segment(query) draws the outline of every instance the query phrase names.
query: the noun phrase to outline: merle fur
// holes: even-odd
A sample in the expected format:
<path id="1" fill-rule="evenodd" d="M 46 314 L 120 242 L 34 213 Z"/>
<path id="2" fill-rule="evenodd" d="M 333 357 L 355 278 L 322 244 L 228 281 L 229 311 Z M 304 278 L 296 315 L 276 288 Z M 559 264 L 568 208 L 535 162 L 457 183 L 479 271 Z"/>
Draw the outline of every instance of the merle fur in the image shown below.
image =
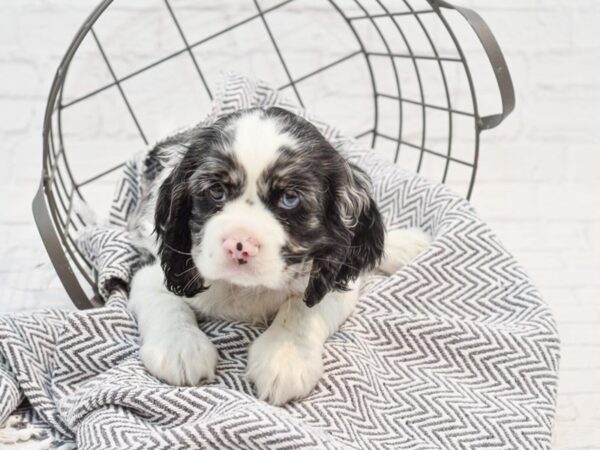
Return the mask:
<path id="1" fill-rule="evenodd" d="M 191 254 L 194 235 L 198 235 L 206 221 L 221 209 L 222 205 L 214 202 L 206 190 L 198 190 L 198 182 L 192 182 L 192 177 L 200 171 L 203 175 L 203 181 L 219 182 L 228 180 L 237 166 L 230 156 L 222 151 L 222 146 L 227 144 L 221 129 L 232 116 L 216 122 L 213 126 L 197 129 L 193 136 L 186 136 L 186 141 L 178 144 L 188 147 L 181 161 L 172 171 L 160 187 L 155 212 L 155 230 L 159 243 L 159 255 L 165 278 L 165 286 L 175 294 L 187 297 L 191 297 L 207 289 L 201 275 L 195 266 Z M 240 192 L 240 183 L 236 186 L 233 182 L 229 184 L 229 198 L 235 198 Z"/>
<path id="2" fill-rule="evenodd" d="M 290 265 L 312 260 L 312 268 L 303 299 L 307 306 L 314 306 L 330 291 L 347 289 L 348 283 L 358 277 L 362 271 L 372 269 L 377 265 L 383 254 L 384 226 L 376 204 L 370 195 L 368 179 L 362 170 L 346 161 L 311 123 L 279 107 L 261 110 L 264 116 L 280 123 L 282 131 L 291 134 L 298 143 L 297 148 L 281 148 L 277 159 L 265 171 L 259 181 L 258 197 L 268 207 L 285 229 L 290 241 L 282 251 L 282 257 Z M 242 111 L 222 117 L 211 127 L 194 129 L 186 137 L 188 149 L 181 161 L 161 186 L 156 209 L 156 231 L 159 237 L 159 252 L 167 288 L 176 294 L 189 297 L 207 289 L 189 254 L 204 225 L 211 216 L 217 213 L 222 205 L 215 204 L 206 194 L 206 187 L 212 182 L 219 182 L 226 186 L 228 201 L 244 191 L 245 171 L 227 150 L 234 137 L 235 119 L 246 112 Z M 290 187 L 300 193 L 301 204 L 291 212 L 278 207 L 278 201 L 284 191 Z"/>

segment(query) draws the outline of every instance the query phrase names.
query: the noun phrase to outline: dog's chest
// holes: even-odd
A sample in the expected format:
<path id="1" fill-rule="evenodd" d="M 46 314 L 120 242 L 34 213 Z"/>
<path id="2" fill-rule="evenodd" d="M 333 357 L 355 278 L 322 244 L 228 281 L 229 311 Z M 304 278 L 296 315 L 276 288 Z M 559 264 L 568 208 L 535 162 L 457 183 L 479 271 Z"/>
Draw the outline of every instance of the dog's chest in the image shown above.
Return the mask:
<path id="1" fill-rule="evenodd" d="M 237 286 L 221 281 L 211 283 L 209 289 L 194 297 L 186 300 L 195 312 L 201 317 L 258 323 L 265 323 L 271 320 L 282 305 L 294 295 L 286 291 L 272 290 L 258 287 L 252 288 Z"/>

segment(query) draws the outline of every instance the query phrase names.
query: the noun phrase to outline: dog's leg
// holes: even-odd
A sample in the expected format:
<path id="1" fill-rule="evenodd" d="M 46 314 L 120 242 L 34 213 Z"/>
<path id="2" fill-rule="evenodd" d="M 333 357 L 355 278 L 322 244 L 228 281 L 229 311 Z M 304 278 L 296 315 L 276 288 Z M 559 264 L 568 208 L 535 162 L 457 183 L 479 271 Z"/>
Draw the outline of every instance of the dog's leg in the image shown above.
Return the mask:
<path id="1" fill-rule="evenodd" d="M 352 312 L 358 299 L 358 283 L 355 283 L 348 292 L 329 292 L 320 303 L 311 308 L 307 307 L 299 297 L 292 298 L 281 306 L 272 324 L 251 346 L 248 357 L 247 378 L 255 384 L 258 397 L 273 404 L 280 405 L 294 399 L 303 398 L 311 392 L 323 374 L 323 346 L 327 338 L 334 333 Z"/>
<path id="2" fill-rule="evenodd" d="M 150 373 L 172 385 L 196 385 L 203 381 L 213 381 L 217 361 L 217 351 L 206 335 L 199 329 L 194 312 L 183 298 L 168 291 L 163 283 L 163 274 L 159 265 L 155 264 L 141 269 L 132 279 L 129 307 L 137 319 L 142 342 L 140 351 L 140 355 L 143 363 Z"/>
<path id="3" fill-rule="evenodd" d="M 409 229 L 401 229 L 389 231 L 386 234 L 384 244 L 384 255 L 378 269 L 388 274 L 392 274 L 407 264 L 431 244 L 431 238 L 428 234 L 417 228 L 411 228 Z"/>

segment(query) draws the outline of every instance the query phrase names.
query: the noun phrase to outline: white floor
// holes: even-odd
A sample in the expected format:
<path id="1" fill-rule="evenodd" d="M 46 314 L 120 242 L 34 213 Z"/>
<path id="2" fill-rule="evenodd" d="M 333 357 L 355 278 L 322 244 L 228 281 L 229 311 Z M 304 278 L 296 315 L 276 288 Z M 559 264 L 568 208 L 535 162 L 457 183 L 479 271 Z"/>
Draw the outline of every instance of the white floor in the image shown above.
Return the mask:
<path id="1" fill-rule="evenodd" d="M 518 110 L 503 126 L 484 135 L 478 179 L 473 197 L 474 205 L 530 273 L 554 312 L 562 339 L 562 358 L 554 442 L 554 449 L 600 449 L 600 142 L 598 105 L 600 101 L 600 79 L 597 75 L 600 60 L 599 9 L 595 1 L 580 1 L 575 9 L 569 1 L 553 0 L 542 8 L 533 0 L 515 2 L 473 0 L 465 3 L 473 5 L 487 18 L 503 46 L 512 70 L 518 95 Z M 30 206 L 39 179 L 41 156 L 41 126 L 46 97 L 54 71 L 76 28 L 82 21 L 94 1 L 69 0 L 60 2 L 33 0 L 28 2 L 5 2 L 0 5 L 0 168 L 0 312 L 21 311 L 51 307 L 72 308 L 50 264 L 33 223 Z M 559 31 L 552 41 L 545 39 L 551 28 Z"/>

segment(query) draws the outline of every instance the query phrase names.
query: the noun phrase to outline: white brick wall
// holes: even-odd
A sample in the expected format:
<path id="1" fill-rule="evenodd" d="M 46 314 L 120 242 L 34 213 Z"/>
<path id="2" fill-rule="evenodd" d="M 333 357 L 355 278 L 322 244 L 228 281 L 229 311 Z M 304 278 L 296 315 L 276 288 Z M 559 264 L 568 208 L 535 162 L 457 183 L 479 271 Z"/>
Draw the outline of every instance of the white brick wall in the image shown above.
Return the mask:
<path id="1" fill-rule="evenodd" d="M 475 8 L 488 22 L 502 46 L 511 69 L 517 93 L 517 110 L 502 126 L 483 135 L 480 165 L 473 203 L 528 270 L 554 310 L 562 336 L 563 352 L 555 444 L 556 449 L 600 448 L 600 222 L 600 2 L 596 0 L 463 0 L 461 4 Z M 96 2 L 92 0 L 31 0 L 15 2 L 0 1 L 0 204 L 0 307 L 3 311 L 53 305 L 70 306 L 48 262 L 32 222 L 30 203 L 40 174 L 42 121 L 46 98 L 55 69 L 75 31 Z M 208 7 L 197 7 L 197 2 L 178 0 L 182 8 L 200 9 L 207 19 L 189 26 L 201 34 L 218 11 L 213 0 Z M 167 51 L 174 38 L 168 34 L 152 37 L 154 45 Z M 109 123 L 92 123 L 99 142 L 112 130 Z M 132 51 L 130 59 L 117 62 L 132 69 L 145 54 Z M 497 108 L 486 90 L 483 96 L 485 112 L 495 112 Z M 103 80 L 102 69 L 89 69 L 91 82 Z M 308 56 L 300 54 L 298 64 L 325 56 L 311 52 Z M 131 32 L 141 32 L 130 19 L 126 24 Z M 130 0 L 130 5 L 146 5 L 138 0 Z M 256 63 L 260 65 L 261 52 L 257 48 Z"/>
<path id="2" fill-rule="evenodd" d="M 600 1 L 481 1 L 471 0 L 470 4 L 486 18 L 502 45 L 511 68 L 517 92 L 517 111 L 503 126 L 485 137 L 477 186 L 473 200 L 480 212 L 494 227 L 507 245 L 527 268 L 556 314 L 562 341 L 562 355 L 557 420 L 554 439 L 556 449 L 579 448 L 600 448 L 600 241 L 600 77 L 596 74 L 600 68 Z"/>

